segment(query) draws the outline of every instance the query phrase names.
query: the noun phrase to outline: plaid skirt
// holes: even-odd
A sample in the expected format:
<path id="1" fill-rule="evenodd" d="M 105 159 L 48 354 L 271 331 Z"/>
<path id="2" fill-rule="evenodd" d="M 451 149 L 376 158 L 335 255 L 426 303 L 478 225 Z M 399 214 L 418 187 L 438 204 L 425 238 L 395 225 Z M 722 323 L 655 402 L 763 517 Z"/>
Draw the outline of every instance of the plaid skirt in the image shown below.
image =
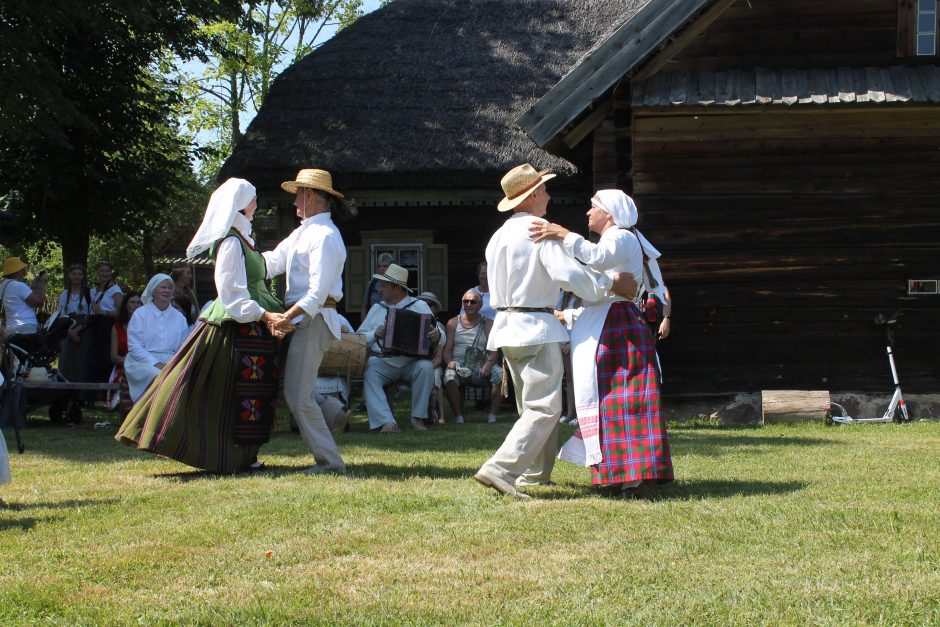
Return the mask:
<path id="1" fill-rule="evenodd" d="M 592 484 L 597 485 L 611 485 L 639 480 L 659 482 L 668 482 L 674 478 L 665 422 L 661 415 L 661 397 L 654 342 L 649 329 L 635 305 L 627 302 L 616 302 L 610 307 L 599 342 L 596 359 L 599 399 L 600 443 L 604 461 L 592 467 Z"/>
<path id="2" fill-rule="evenodd" d="M 255 460 L 261 444 L 268 441 L 273 427 L 279 376 L 277 342 L 263 324 L 226 322 L 219 327 L 201 321 L 172 359 L 134 405 L 115 437 L 123 443 L 212 472 L 229 473 L 245 469 Z"/>

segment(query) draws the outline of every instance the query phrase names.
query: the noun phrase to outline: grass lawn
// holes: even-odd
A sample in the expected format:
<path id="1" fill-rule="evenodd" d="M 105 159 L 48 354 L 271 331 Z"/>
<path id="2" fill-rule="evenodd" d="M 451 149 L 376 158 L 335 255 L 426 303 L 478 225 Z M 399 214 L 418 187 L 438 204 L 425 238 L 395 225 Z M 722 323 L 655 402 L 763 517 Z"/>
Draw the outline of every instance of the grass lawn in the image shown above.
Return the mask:
<path id="1" fill-rule="evenodd" d="M 517 503 L 475 483 L 471 475 L 502 441 L 513 417 L 506 413 L 499 424 L 440 425 L 423 434 L 371 435 L 361 414 L 339 444 L 352 476 L 307 476 L 297 472 L 313 463 L 299 436 L 282 426 L 261 452 L 269 471 L 257 476 L 217 477 L 115 443 L 112 430 L 94 430 L 90 424 L 107 416 L 86 413 L 84 428 L 69 430 L 36 418 L 25 432 L 26 455 L 10 454 L 14 483 L 0 488 L 9 505 L 0 509 L 0 624 L 454 624 L 940 624 L 940 423 L 827 427 L 822 424 L 751 429 L 674 425 L 670 432 L 677 480 L 649 501 L 609 501 L 590 490 L 588 470 L 558 462 L 554 487 L 529 490 L 538 499 Z"/>

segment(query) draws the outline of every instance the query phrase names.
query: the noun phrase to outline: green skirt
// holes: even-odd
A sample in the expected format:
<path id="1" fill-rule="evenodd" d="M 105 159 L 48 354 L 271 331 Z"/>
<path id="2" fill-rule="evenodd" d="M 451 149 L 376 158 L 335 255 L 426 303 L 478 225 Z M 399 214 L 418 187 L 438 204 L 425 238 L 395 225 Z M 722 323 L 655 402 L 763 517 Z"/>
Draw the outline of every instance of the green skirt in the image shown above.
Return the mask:
<path id="1" fill-rule="evenodd" d="M 207 471 L 226 474 L 246 469 L 256 458 L 260 446 L 269 439 L 273 426 L 280 371 L 277 361 L 277 342 L 262 323 L 223 322 L 220 326 L 201 321 L 183 345 L 135 404 L 115 437 L 121 442 Z"/>

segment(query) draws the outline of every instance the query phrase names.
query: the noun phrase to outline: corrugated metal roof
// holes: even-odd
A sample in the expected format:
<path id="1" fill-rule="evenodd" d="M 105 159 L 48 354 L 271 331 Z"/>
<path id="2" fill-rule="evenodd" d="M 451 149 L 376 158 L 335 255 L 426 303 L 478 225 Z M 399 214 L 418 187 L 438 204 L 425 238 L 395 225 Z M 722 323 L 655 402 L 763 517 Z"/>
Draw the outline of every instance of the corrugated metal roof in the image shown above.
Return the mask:
<path id="1" fill-rule="evenodd" d="M 940 66 L 923 65 L 917 66 L 867 67 L 848 67 L 794 70 L 776 70 L 759 68 L 751 70 L 660 73 L 633 85 L 632 106 L 637 107 L 684 105 L 719 106 L 873 103 L 911 102 L 916 103 L 940 103 Z"/>

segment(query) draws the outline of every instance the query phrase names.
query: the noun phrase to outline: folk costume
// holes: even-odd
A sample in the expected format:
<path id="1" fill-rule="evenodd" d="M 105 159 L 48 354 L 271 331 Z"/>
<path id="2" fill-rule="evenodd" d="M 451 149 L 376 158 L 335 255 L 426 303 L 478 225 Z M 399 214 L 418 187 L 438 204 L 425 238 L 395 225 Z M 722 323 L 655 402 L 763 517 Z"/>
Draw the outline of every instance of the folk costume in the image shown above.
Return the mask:
<path id="1" fill-rule="evenodd" d="M 268 277 L 286 274 L 285 304 L 288 310 L 296 304 L 304 313 L 293 320 L 296 327 L 290 338 L 284 373 L 284 395 L 304 440 L 314 457 L 318 471 L 345 473 L 345 465 L 322 411 L 316 400 L 316 377 L 325 352 L 341 338 L 342 317 L 336 312 L 336 304 L 343 298 L 342 273 L 346 257 L 346 249 L 341 234 L 332 219 L 330 210 L 305 217 L 299 226 L 272 251 L 263 254 Z M 340 199 L 343 195 L 332 188 L 332 177 L 327 171 L 316 169 L 306 169 L 299 172 L 296 180 L 283 183 L 281 188 L 294 194 L 299 188 L 319 190 Z"/>
<path id="2" fill-rule="evenodd" d="M 529 238 L 529 227 L 540 218 L 518 210 L 493 235 L 486 248 L 491 305 L 498 311 L 486 346 L 491 352 L 501 348 L 514 385 L 519 418 L 496 453 L 484 463 L 474 478 L 481 483 L 493 487 L 498 491 L 522 498 L 514 489 L 518 479 L 520 486 L 549 482 L 557 449 L 557 432 L 562 406 L 561 386 L 563 375 L 563 365 L 560 344 L 568 340 L 568 333 L 552 314 L 559 287 L 589 300 L 602 300 L 613 283 L 609 277 L 596 274 L 582 266 L 566 253 L 558 241 L 535 243 Z M 555 176 L 546 171 L 537 172 L 528 164 L 515 168 L 503 178 L 502 185 L 506 195 L 498 208 L 506 212 L 521 204 L 540 184 Z"/>
<path id="3" fill-rule="evenodd" d="M 647 324 L 634 303 L 618 297 L 608 297 L 600 300 L 586 299 L 581 310 L 566 313 L 566 320 L 572 322 L 571 336 L 574 389 L 579 428 L 562 449 L 560 458 L 592 468 L 592 483 L 596 485 L 636 485 L 641 481 L 665 482 L 674 479 L 665 422 L 661 415 L 660 385 L 654 342 Z M 591 202 L 612 216 L 615 226 L 605 229 L 596 245 L 575 233 L 569 233 L 562 242 L 567 253 L 592 268 L 612 276 L 620 272 L 629 272 L 642 287 L 644 279 L 643 256 L 638 232 L 628 231 L 637 221 L 637 210 L 631 198 L 619 190 L 600 190 Z M 643 248 L 655 250 L 647 242 Z"/>
<path id="4" fill-rule="evenodd" d="M 274 421 L 279 372 L 276 340 L 260 320 L 265 311 L 280 312 L 284 310 L 265 284 L 265 263 L 252 238 L 251 222 L 241 212 L 255 197 L 255 187 L 242 179 L 228 179 L 211 197 L 204 220 L 186 251 L 190 259 L 207 249 L 215 262 L 215 282 L 218 296 L 201 316 L 194 330 L 146 392 L 140 397 L 117 434 L 118 441 L 215 473 L 230 473 L 247 469 L 256 459 L 260 446 L 268 441 Z M 140 308 L 131 316 L 131 328 L 145 307 Z M 171 307 L 173 311 L 186 327 L 185 317 Z"/>

